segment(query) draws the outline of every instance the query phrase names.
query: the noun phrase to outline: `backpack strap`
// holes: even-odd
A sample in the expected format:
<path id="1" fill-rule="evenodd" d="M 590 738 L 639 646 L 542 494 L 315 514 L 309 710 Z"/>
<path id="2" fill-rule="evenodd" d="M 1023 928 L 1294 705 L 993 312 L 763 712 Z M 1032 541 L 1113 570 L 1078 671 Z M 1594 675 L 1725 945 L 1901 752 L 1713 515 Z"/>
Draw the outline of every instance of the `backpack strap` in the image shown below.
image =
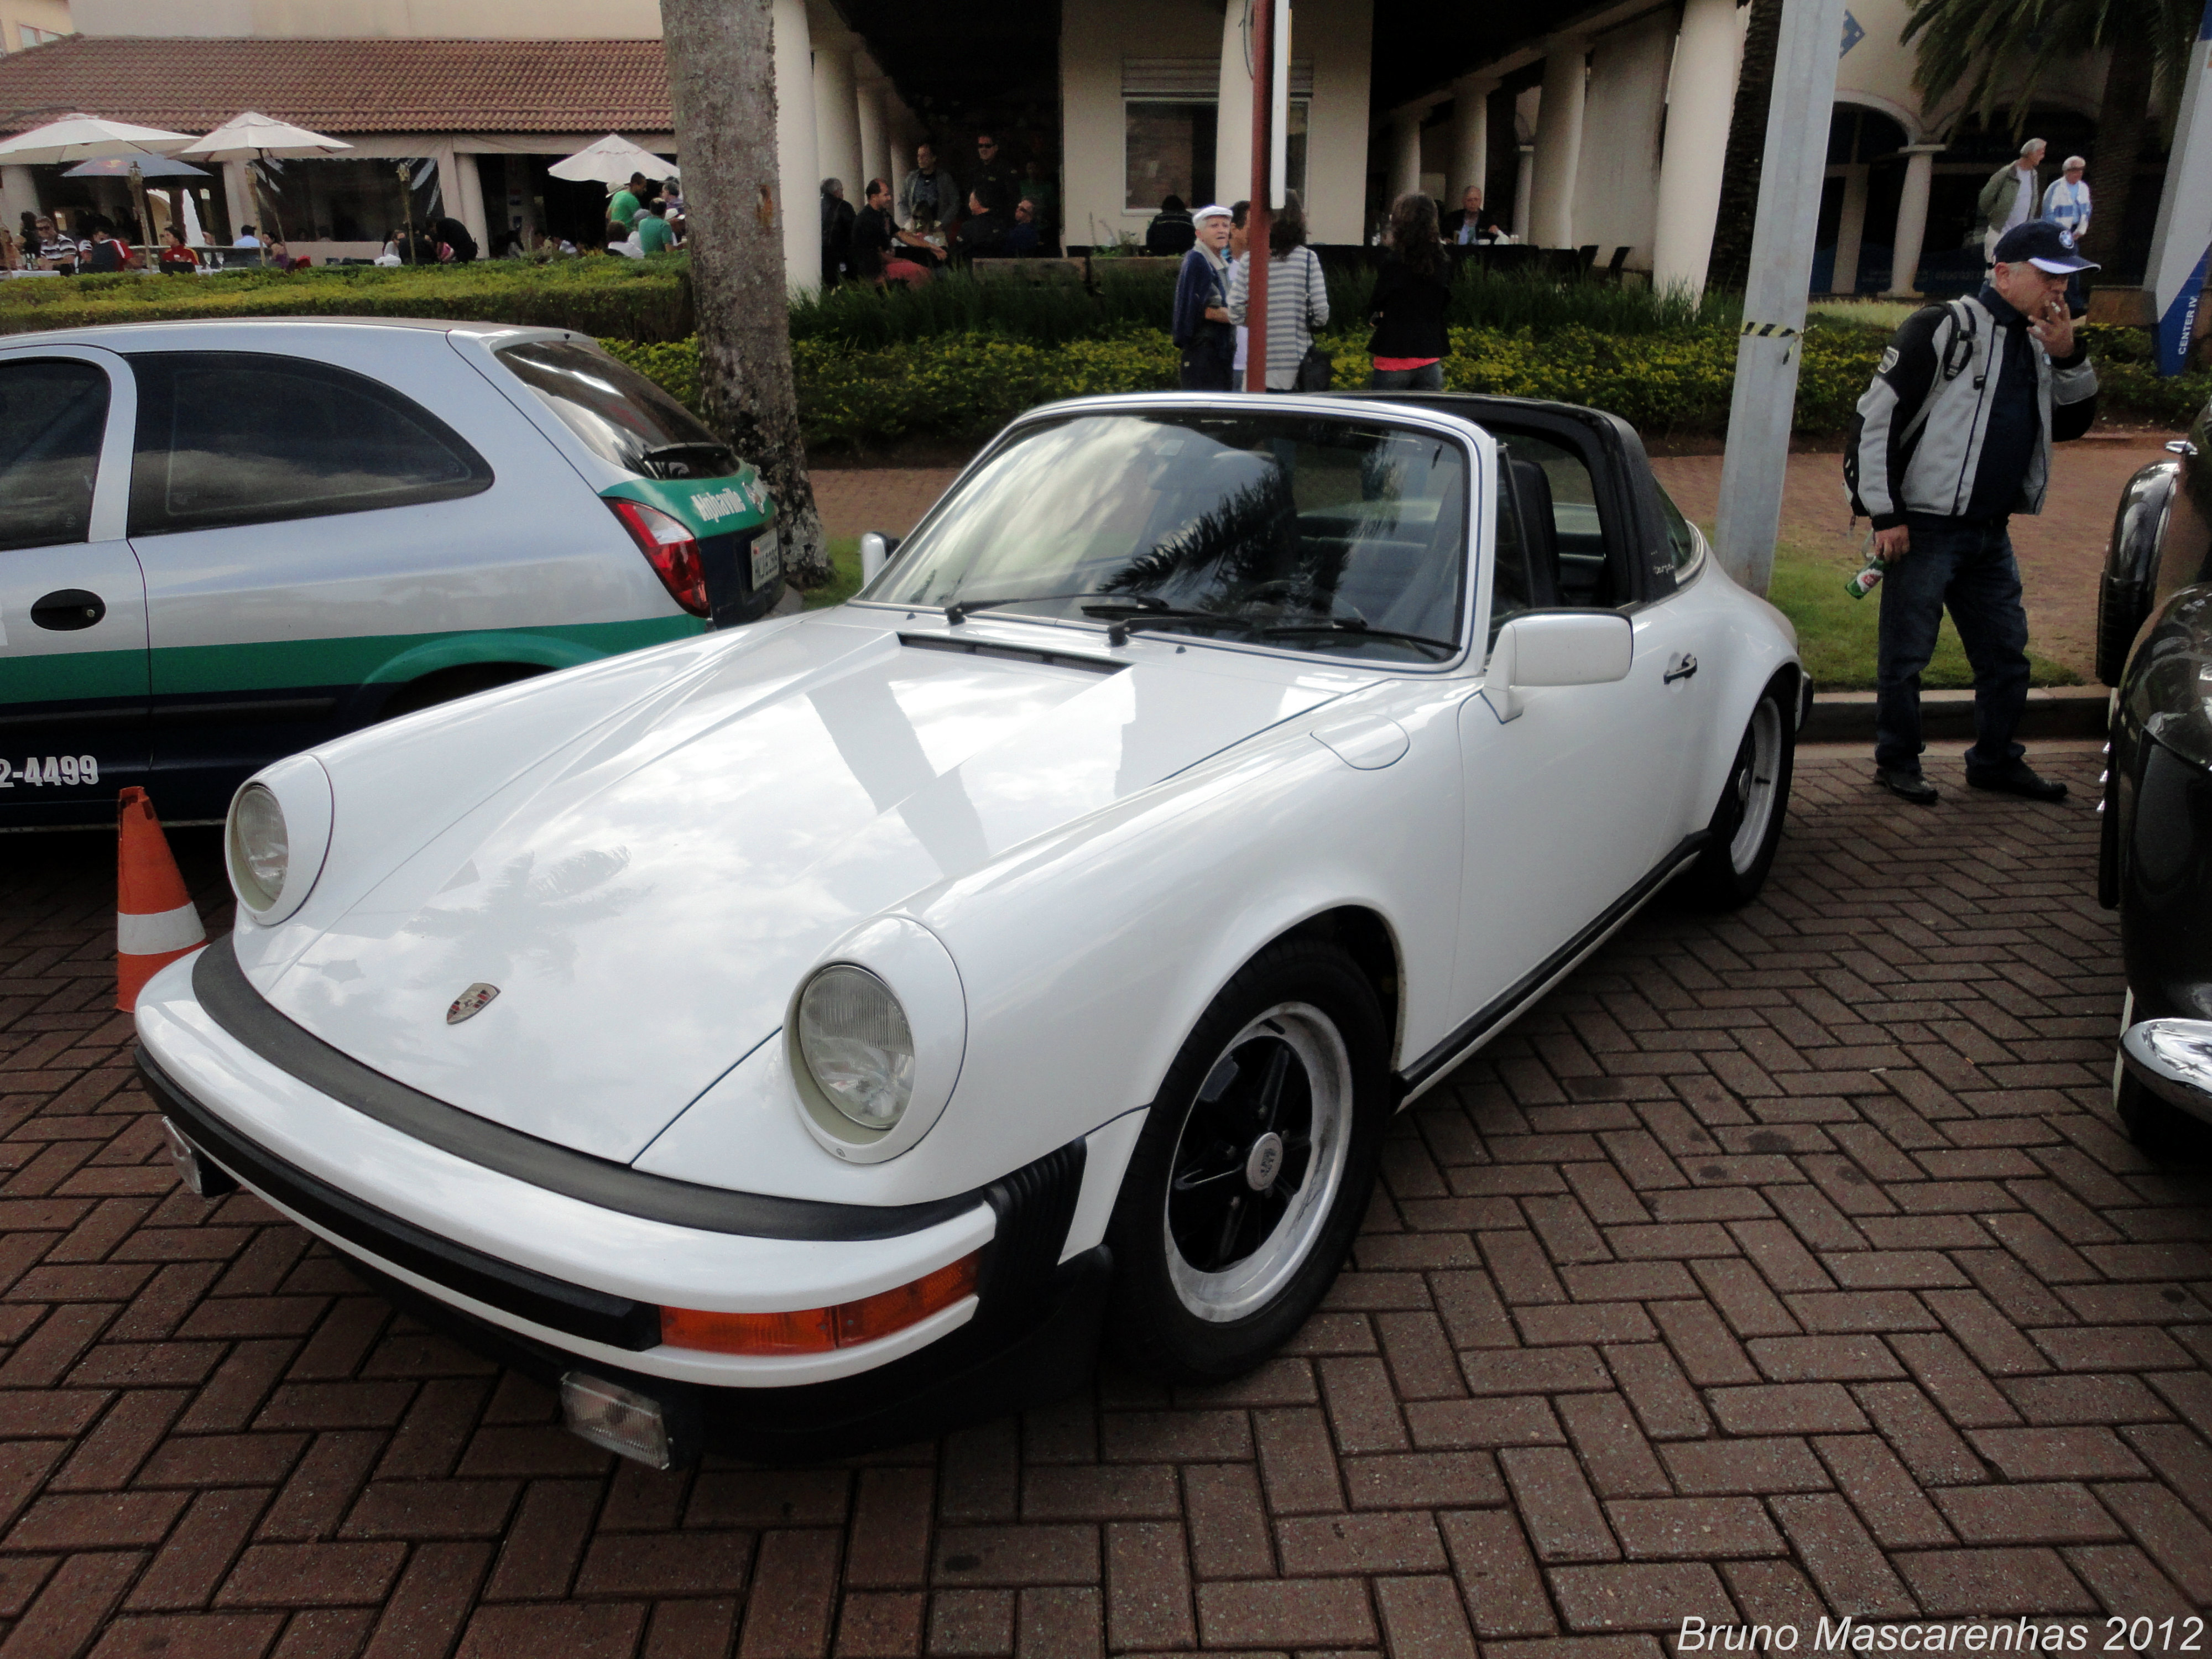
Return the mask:
<path id="1" fill-rule="evenodd" d="M 1947 301 L 1943 308 L 1950 314 L 1954 331 L 1942 352 L 1941 383 L 1946 385 L 1958 378 L 1972 362 L 1978 333 L 1974 308 L 1963 298 Z M 1933 385 L 1906 425 L 1899 441 L 1907 447 L 1912 443 L 1931 414 L 1937 399 L 1938 387 Z"/>

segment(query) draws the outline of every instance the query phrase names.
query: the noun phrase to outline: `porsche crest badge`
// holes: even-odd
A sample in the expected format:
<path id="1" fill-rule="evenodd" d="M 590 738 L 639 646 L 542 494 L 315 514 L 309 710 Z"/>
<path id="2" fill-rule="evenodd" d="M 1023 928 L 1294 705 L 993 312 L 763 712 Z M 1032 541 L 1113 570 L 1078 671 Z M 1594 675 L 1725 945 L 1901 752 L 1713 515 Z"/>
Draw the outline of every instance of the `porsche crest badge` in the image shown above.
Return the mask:
<path id="1" fill-rule="evenodd" d="M 471 985 L 451 1004 L 445 1018 L 449 1025 L 459 1024 L 473 1017 L 500 995 L 500 988 L 480 981 Z"/>

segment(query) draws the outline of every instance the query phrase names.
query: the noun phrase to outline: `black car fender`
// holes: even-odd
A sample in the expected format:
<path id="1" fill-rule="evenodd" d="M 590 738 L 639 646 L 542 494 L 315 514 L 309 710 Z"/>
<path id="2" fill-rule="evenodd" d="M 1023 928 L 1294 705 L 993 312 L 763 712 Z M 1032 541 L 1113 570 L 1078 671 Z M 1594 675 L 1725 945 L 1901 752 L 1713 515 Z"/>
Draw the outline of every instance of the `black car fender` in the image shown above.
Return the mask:
<path id="1" fill-rule="evenodd" d="M 2108 686 L 2119 687 L 2124 674 L 2128 656 L 2150 613 L 2162 544 L 2167 531 L 2180 472 L 2179 461 L 2155 462 L 2139 469 L 2124 488 L 2118 507 L 2099 592 L 2095 667 L 2099 679 Z"/>

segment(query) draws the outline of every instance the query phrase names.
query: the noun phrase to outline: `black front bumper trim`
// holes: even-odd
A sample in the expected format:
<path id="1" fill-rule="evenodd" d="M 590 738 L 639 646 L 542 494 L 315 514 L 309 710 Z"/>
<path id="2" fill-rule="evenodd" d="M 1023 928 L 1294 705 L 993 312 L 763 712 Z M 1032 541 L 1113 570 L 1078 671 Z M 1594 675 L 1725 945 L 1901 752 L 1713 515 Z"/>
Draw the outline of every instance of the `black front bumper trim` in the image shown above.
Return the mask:
<path id="1" fill-rule="evenodd" d="M 659 1307 L 570 1284 L 455 1243 L 358 1200 L 240 1136 L 202 1107 L 163 1072 L 141 1045 L 136 1057 L 139 1069 L 159 1106 L 203 1154 L 246 1184 L 352 1245 L 454 1291 L 547 1328 L 607 1346 L 635 1352 L 658 1346 L 660 1341 Z"/>

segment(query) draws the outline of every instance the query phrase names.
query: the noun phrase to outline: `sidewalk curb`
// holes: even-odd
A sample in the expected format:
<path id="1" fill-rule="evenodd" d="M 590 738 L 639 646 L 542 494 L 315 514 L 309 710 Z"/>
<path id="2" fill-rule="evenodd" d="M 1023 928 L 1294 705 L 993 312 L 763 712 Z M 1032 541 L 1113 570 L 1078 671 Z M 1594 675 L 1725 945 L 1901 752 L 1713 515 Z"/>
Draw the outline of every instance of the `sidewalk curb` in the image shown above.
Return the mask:
<path id="1" fill-rule="evenodd" d="M 2016 736 L 2023 741 L 2106 737 L 2110 692 L 2100 685 L 2032 690 Z M 1811 710 L 1797 734 L 1799 743 L 1873 743 L 1875 734 L 1875 692 L 1816 692 Z M 1974 738 L 1972 690 L 1923 691 L 1921 701 L 1924 738 L 1930 742 Z"/>

